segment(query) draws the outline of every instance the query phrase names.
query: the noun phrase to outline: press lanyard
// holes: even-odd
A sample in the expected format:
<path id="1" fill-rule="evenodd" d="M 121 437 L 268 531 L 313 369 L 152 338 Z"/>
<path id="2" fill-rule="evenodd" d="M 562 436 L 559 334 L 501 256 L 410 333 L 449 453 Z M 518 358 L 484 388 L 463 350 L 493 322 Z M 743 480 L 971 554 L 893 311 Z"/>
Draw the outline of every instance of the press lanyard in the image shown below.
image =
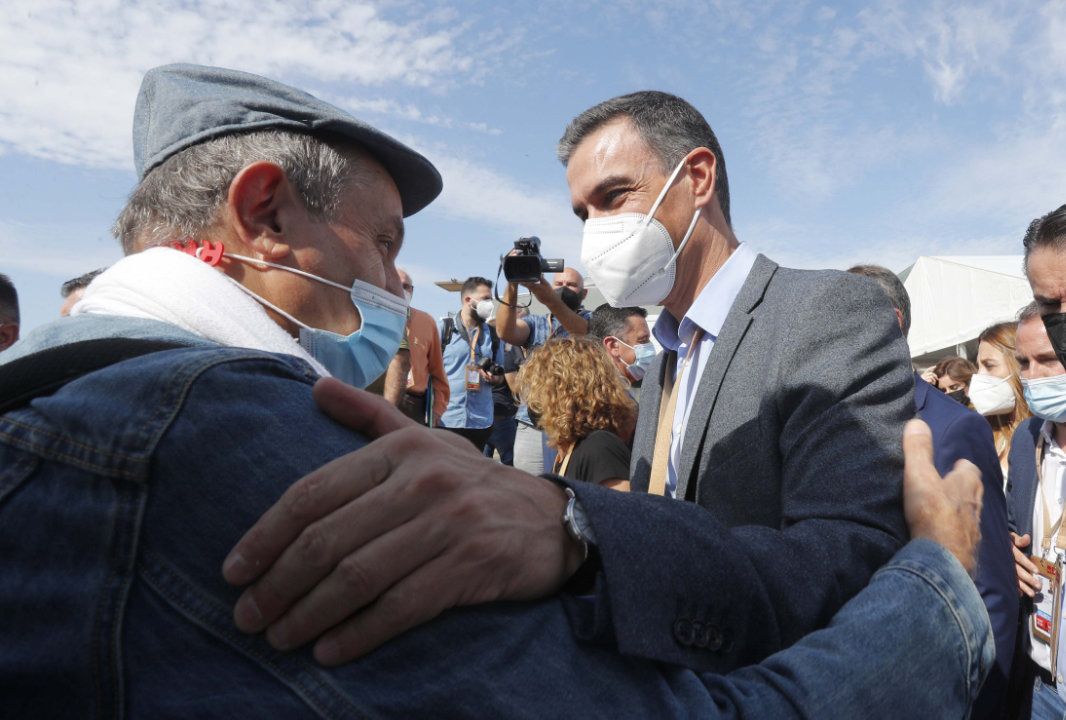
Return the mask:
<path id="1" fill-rule="evenodd" d="M 468 338 L 470 342 L 470 359 L 472 364 L 475 364 L 476 360 L 476 350 L 481 330 L 481 325 L 479 324 L 472 335 L 472 339 L 470 339 L 471 335 L 468 333 Z"/>
<path id="2" fill-rule="evenodd" d="M 1041 544 L 1042 548 L 1042 555 L 1045 559 L 1051 547 L 1053 535 L 1056 549 L 1060 551 L 1066 550 L 1066 541 L 1063 537 L 1063 520 L 1066 513 L 1066 505 L 1059 513 L 1057 521 L 1053 524 L 1051 523 L 1052 509 L 1043 488 L 1043 462 L 1046 451 L 1046 444 L 1043 434 L 1040 435 L 1035 452 L 1035 459 L 1037 474 L 1037 490 L 1040 495 L 1043 509 L 1043 525 L 1044 531 Z"/>
<path id="3" fill-rule="evenodd" d="M 563 476 L 564 477 L 575 446 L 571 445 L 570 447 L 562 457 L 557 456 L 553 468 L 553 474 Z"/>

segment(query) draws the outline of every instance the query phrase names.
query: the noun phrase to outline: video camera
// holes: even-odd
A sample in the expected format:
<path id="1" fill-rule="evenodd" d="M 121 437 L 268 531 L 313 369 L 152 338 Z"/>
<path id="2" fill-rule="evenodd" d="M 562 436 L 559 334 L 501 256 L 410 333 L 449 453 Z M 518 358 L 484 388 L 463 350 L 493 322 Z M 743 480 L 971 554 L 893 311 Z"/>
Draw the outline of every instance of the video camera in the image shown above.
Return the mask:
<path id="1" fill-rule="evenodd" d="M 512 255 L 508 255 L 502 258 L 503 274 L 508 282 L 517 283 L 538 282 L 544 273 L 555 273 L 562 272 L 564 268 L 564 259 L 544 259 L 540 253 L 540 238 L 534 237 L 521 238 L 514 243 L 515 248 L 519 253 Z"/>
<path id="2" fill-rule="evenodd" d="M 489 358 L 483 358 L 477 363 L 477 367 L 481 370 L 490 375 L 497 376 L 503 376 L 505 373 L 504 368 L 500 365 L 494 362 Z"/>

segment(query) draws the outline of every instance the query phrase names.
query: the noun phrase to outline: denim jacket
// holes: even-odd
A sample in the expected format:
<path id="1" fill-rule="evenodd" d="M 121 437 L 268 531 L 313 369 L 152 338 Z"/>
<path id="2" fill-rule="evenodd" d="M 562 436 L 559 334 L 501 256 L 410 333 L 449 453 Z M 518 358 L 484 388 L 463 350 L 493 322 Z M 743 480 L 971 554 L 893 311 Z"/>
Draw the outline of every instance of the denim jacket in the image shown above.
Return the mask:
<path id="1" fill-rule="evenodd" d="M 4 361 L 73 340 L 137 335 L 180 341 L 188 346 L 127 360 L 72 381 L 57 392 L 0 417 L 0 717 L 188 717 L 347 718 L 434 715 L 447 717 L 600 715 L 623 717 L 792 717 L 803 711 L 818 717 L 962 717 L 992 659 L 992 646 L 983 604 L 959 565 L 932 543 L 911 543 L 840 613 L 831 626 L 758 666 L 725 677 L 620 655 L 610 642 L 582 643 L 575 639 L 566 595 L 532 603 L 499 603 L 452 611 L 390 642 L 361 661 L 330 669 L 316 665 L 307 650 L 275 652 L 261 636 L 242 635 L 232 623 L 232 609 L 240 591 L 223 582 L 220 566 L 229 549 L 294 480 L 366 441 L 331 421 L 315 407 L 310 390 L 316 374 L 297 358 L 215 345 L 159 323 L 117 318 L 73 318 L 35 332 L 2 357 Z"/>

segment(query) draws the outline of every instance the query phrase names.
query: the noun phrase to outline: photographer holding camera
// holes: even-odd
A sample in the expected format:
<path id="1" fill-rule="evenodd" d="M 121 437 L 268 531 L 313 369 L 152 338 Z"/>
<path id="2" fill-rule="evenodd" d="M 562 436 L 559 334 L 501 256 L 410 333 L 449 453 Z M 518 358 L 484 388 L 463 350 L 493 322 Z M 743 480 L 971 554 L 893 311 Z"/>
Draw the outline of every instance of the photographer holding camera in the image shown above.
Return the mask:
<path id="1" fill-rule="evenodd" d="M 440 329 L 444 366 L 448 379 L 450 391 L 449 403 L 442 418 L 443 427 L 468 439 L 481 451 L 490 436 L 494 418 L 492 386 L 504 381 L 504 372 L 499 363 L 502 344 L 494 329 L 486 322 L 492 315 L 493 305 L 491 297 L 492 282 L 485 278 L 475 276 L 467 279 L 461 288 L 462 308 L 454 317 L 447 317 L 442 321 Z"/>
<path id="2" fill-rule="evenodd" d="M 502 260 L 502 271 L 508 283 L 502 298 L 496 321 L 496 327 L 501 339 L 516 346 L 531 350 L 556 337 L 582 336 L 588 333 L 588 321 L 591 313 L 583 308 L 582 303 L 587 293 L 584 287 L 584 278 L 573 268 L 564 268 L 562 259 L 545 259 L 540 254 L 540 241 L 537 237 L 522 238 L 515 242 L 515 248 Z M 555 454 L 547 447 L 543 433 L 530 422 L 527 405 L 523 401 L 516 416 L 518 423 L 514 454 L 514 466 L 532 474 L 540 474 L 550 468 L 550 459 L 545 463 L 545 455 L 551 457 Z M 520 283 L 550 311 L 545 315 L 531 314 L 522 319 L 517 317 L 517 287 Z M 555 273 L 550 285 L 544 278 L 545 271 Z"/>

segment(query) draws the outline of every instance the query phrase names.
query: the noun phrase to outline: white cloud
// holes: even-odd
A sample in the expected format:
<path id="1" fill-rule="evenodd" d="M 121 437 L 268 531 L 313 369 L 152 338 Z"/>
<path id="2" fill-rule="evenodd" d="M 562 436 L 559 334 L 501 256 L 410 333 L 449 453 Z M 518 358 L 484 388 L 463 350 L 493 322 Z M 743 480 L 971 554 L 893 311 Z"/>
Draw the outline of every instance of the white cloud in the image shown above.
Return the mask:
<path id="1" fill-rule="evenodd" d="M 1036 7 L 1027 2 L 994 0 L 990 2 L 945 2 L 919 3 L 908 9 L 895 2 L 882 2 L 859 13 L 859 22 L 869 44 L 866 50 L 879 54 L 886 53 L 919 60 L 938 100 L 946 104 L 956 103 L 976 76 L 983 73 L 997 73 L 1004 60 L 1013 60 L 1011 50 L 1015 43 L 1017 30 L 1022 18 L 1034 16 Z"/>
<path id="2" fill-rule="evenodd" d="M 738 236 L 754 248 L 785 266 L 811 269 L 830 268 L 843 270 L 857 264 L 877 264 L 898 272 L 913 264 L 918 257 L 924 255 L 948 256 L 953 255 L 1020 255 L 1020 238 L 994 234 L 980 236 L 938 233 L 928 226 L 902 229 L 881 224 L 872 220 L 860 228 L 772 220 L 749 223 L 738 227 Z M 862 241 L 857 243 L 856 236 L 861 233 Z"/>
<path id="3" fill-rule="evenodd" d="M 331 0 L 296 4 L 281 0 L 235 0 L 226 4 L 104 0 L 15 0 L 4 5 L 4 22 L 0 24 L 0 97 L 0 152 L 13 150 L 59 162 L 126 169 L 130 166 L 129 130 L 137 88 L 144 71 L 158 64 L 180 61 L 225 66 L 288 79 L 304 87 L 333 83 L 362 86 L 440 89 L 479 72 L 479 57 L 457 45 L 465 26 L 452 22 L 441 25 L 447 14 L 395 21 L 385 19 L 372 3 Z M 435 117 L 431 122 L 446 126 L 447 120 Z"/>
<path id="4" fill-rule="evenodd" d="M 546 255 L 563 255 L 569 264 L 577 265 L 582 228 L 580 222 L 570 213 L 569 199 L 562 177 L 557 191 L 532 187 L 511 179 L 488 167 L 455 156 L 434 154 L 433 159 L 445 179 L 444 190 L 438 200 L 431 206 L 434 211 L 480 223 L 485 226 L 498 228 L 513 240 L 521 236 L 537 235 L 543 242 L 543 250 Z"/>

